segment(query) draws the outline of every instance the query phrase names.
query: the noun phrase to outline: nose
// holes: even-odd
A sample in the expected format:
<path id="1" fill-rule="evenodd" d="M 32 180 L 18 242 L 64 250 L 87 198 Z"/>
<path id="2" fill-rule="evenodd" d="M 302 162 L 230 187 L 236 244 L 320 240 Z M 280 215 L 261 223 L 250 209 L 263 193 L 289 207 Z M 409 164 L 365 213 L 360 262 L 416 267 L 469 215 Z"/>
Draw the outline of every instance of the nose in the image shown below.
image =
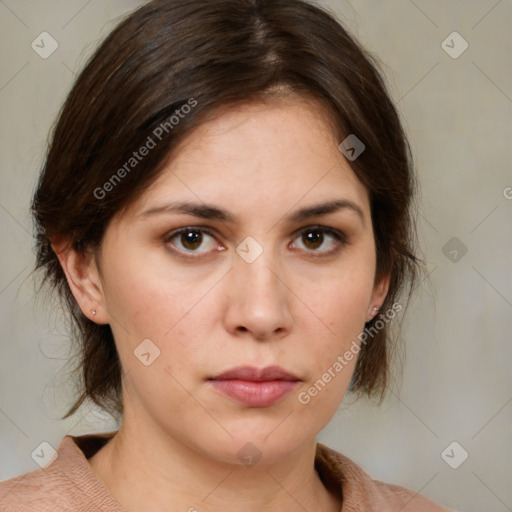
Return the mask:
<path id="1" fill-rule="evenodd" d="M 290 332 L 292 327 L 292 318 L 289 302 L 292 294 L 285 281 L 277 263 L 265 257 L 265 251 L 255 262 L 248 263 L 238 256 L 229 275 L 228 290 L 229 298 L 225 315 L 226 328 L 232 335 L 240 337 L 246 336 L 262 341 L 282 338 Z"/>

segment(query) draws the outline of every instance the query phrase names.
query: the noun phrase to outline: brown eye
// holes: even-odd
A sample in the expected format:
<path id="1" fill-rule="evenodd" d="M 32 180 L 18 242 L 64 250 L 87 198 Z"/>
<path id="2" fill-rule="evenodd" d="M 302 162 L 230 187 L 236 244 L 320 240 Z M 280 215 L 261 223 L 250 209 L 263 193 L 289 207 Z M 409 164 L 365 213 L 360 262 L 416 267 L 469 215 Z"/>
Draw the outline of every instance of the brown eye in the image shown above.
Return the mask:
<path id="1" fill-rule="evenodd" d="M 324 235 L 318 230 L 310 230 L 302 233 L 302 238 L 305 246 L 309 249 L 317 250 L 322 244 L 324 240 Z"/>
<path id="2" fill-rule="evenodd" d="M 183 247 L 188 250 L 194 250 L 201 246 L 203 238 L 203 234 L 199 232 L 189 231 L 188 232 L 184 232 L 180 234 L 180 241 Z"/>
<path id="3" fill-rule="evenodd" d="M 188 253 L 206 253 L 212 251 L 219 245 L 217 241 L 207 230 L 198 228 L 182 228 L 172 233 L 166 238 L 166 242 L 173 246 L 173 248 L 181 252 Z"/>
<path id="4" fill-rule="evenodd" d="M 347 243 L 346 238 L 343 233 L 331 228 L 319 226 L 317 227 L 311 227 L 302 230 L 292 243 L 292 248 L 306 251 L 312 253 L 318 253 L 318 255 L 328 255 L 334 253 Z"/>

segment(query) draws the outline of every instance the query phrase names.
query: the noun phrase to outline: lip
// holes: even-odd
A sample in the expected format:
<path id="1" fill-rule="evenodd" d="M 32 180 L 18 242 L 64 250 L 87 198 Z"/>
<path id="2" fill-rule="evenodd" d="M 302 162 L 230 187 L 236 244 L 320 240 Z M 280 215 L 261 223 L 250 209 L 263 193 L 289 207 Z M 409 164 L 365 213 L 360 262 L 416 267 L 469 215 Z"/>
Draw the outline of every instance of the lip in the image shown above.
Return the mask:
<path id="1" fill-rule="evenodd" d="M 248 366 L 241 366 L 224 372 L 208 380 L 213 388 L 240 403 L 249 407 L 268 407 L 278 402 L 291 392 L 301 380 L 296 376 L 278 366 L 271 366 L 260 369 Z"/>

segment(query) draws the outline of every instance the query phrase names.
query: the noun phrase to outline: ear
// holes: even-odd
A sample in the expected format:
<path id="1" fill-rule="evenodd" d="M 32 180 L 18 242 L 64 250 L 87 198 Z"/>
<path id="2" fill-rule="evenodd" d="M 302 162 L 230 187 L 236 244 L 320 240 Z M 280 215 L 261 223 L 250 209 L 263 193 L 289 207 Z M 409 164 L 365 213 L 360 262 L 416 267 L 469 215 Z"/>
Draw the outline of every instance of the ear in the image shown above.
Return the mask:
<path id="1" fill-rule="evenodd" d="M 383 303 L 388 293 L 391 275 L 387 274 L 382 276 L 378 279 L 375 282 L 372 294 L 372 297 L 369 306 L 366 322 L 370 321 L 378 314 Z"/>
<path id="2" fill-rule="evenodd" d="M 52 248 L 57 256 L 65 274 L 69 286 L 80 308 L 85 316 L 96 323 L 101 324 L 109 324 L 109 317 L 105 307 L 105 299 L 100 274 L 94 255 L 90 252 L 83 253 L 72 248 L 72 244 L 67 241 L 52 242 Z"/>

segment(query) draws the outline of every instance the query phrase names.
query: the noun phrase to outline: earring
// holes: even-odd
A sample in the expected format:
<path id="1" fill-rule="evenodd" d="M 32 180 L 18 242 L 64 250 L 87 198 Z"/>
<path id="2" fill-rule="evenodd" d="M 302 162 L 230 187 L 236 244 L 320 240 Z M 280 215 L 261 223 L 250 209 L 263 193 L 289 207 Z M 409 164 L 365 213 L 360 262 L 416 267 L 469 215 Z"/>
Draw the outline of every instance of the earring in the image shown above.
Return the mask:
<path id="1" fill-rule="evenodd" d="M 376 313 L 377 315 L 378 310 L 379 312 L 379 307 L 373 307 L 374 316 Z"/>
<path id="2" fill-rule="evenodd" d="M 92 311 L 92 315 L 95 316 L 96 314 L 96 310 L 93 309 Z"/>

